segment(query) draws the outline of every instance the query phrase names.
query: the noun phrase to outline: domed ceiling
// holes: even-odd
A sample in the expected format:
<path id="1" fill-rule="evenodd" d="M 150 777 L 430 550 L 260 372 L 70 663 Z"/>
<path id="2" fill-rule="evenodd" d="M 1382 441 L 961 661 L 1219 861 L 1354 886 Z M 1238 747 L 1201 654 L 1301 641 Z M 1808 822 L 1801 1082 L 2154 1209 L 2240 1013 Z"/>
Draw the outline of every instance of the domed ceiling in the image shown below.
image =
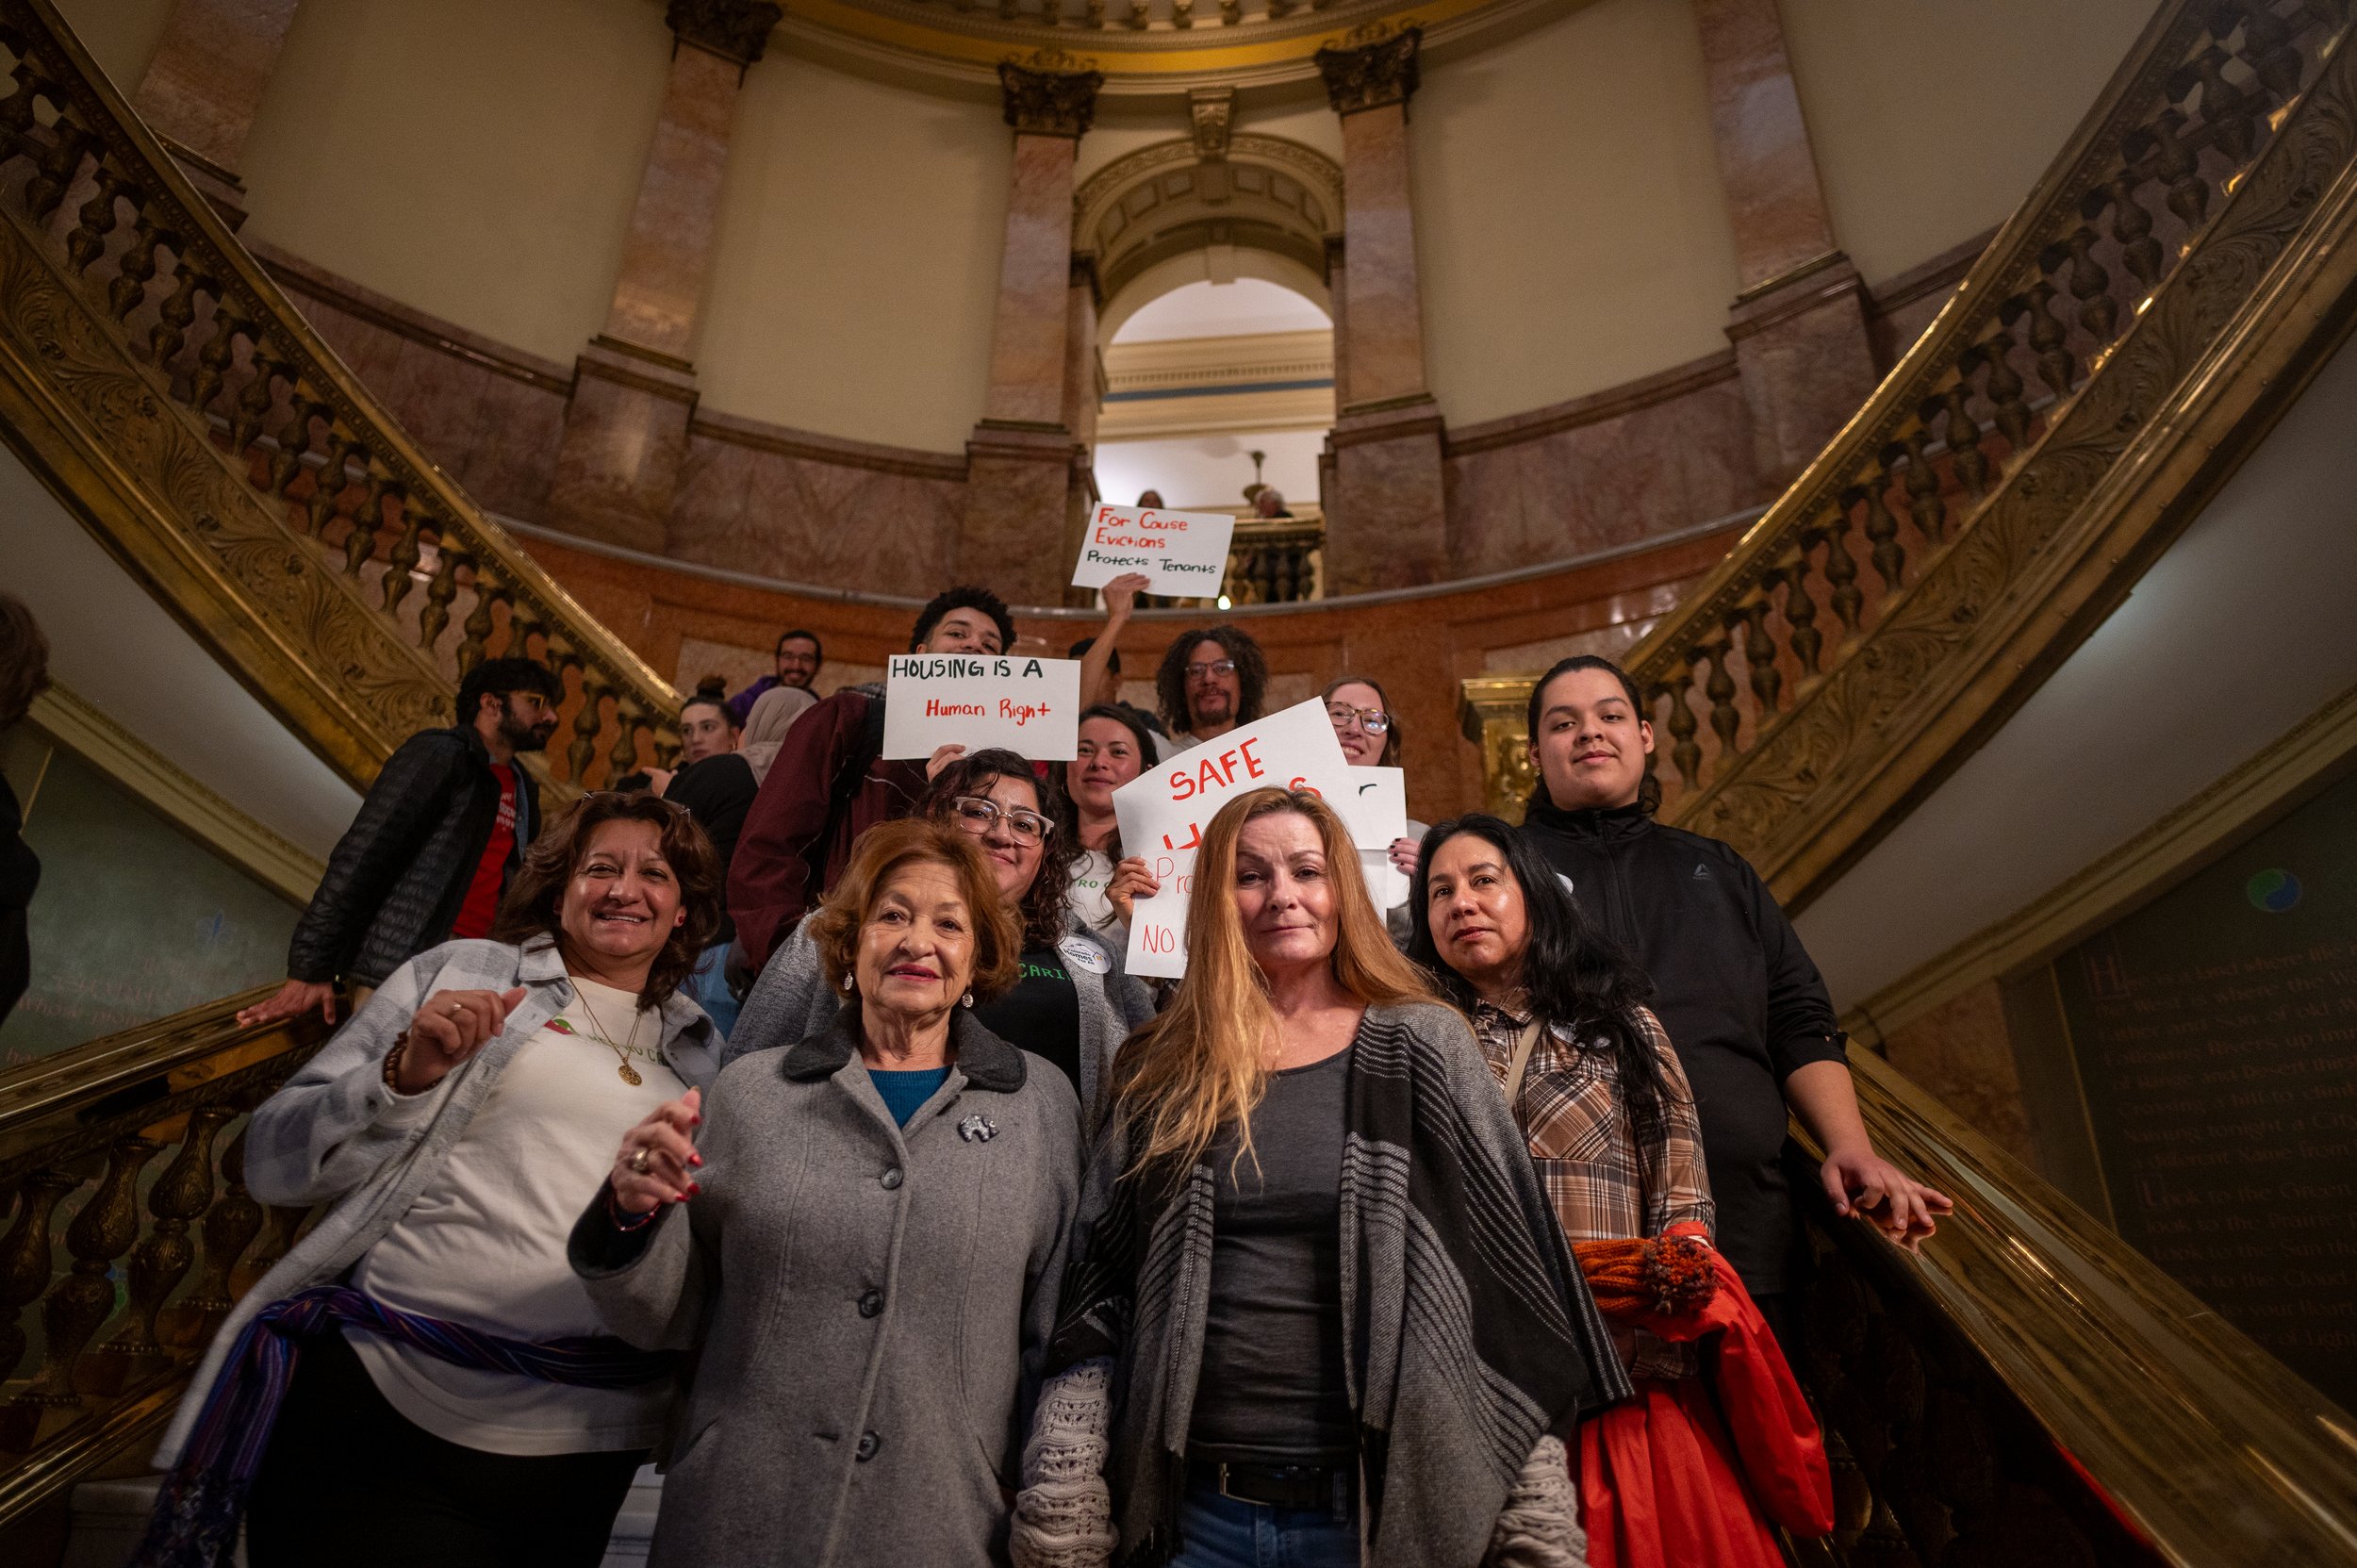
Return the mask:
<path id="1" fill-rule="evenodd" d="M 1102 72 L 1107 95 L 1152 95 L 1216 83 L 1248 86 L 1313 79 L 1315 53 L 1321 46 L 1384 36 L 1410 24 L 1423 27 L 1426 52 L 1518 21 L 1568 8 L 1573 0 L 1433 0 L 1410 6 L 1397 0 L 787 0 L 781 29 L 811 41 L 933 75 L 976 82 L 994 81 L 997 63 L 1011 59 L 1043 69 Z"/>

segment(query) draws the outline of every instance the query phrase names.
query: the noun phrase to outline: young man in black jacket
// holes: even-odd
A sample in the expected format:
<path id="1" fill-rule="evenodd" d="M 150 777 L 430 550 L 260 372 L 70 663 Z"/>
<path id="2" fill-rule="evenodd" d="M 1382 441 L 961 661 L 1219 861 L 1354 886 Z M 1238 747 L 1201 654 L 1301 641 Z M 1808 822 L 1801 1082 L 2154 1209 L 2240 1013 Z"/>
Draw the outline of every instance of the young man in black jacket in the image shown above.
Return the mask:
<path id="1" fill-rule="evenodd" d="M 479 662 L 461 682 L 457 725 L 413 734 L 387 759 L 338 847 L 290 943 L 288 980 L 275 996 L 238 1015 L 241 1025 L 289 1017 L 318 1007 L 326 1022 L 335 1023 L 334 981 L 341 975 L 358 991 L 371 990 L 410 958 L 453 938 L 487 936 L 501 897 L 541 822 L 536 786 L 516 759 L 519 753 L 542 750 L 555 728 L 563 690 L 557 676 L 536 660 L 509 658 Z"/>
<path id="2" fill-rule="evenodd" d="M 1858 1111 L 1838 1020 L 1819 972 L 1764 883 L 1731 845 L 1653 821 L 1645 767 L 1655 742 L 1631 680 L 1609 660 L 1585 655 L 1560 660 L 1534 688 L 1529 708 L 1530 754 L 1541 781 L 1525 817 L 1529 838 L 1569 882 L 1583 909 L 1639 960 L 1657 988 L 1653 1007 L 1671 1037 L 1694 1093 L 1718 1218 L 1718 1245 L 1780 1333 L 1789 1319 L 1784 1294 L 1797 1286 L 1798 1223 L 1780 1160 L 1789 1108 L 1828 1150 L 1821 1178 L 1838 1212 L 1860 1211 L 1904 1246 L 1929 1234 L 1950 1200 L 1906 1177 L 1875 1154 Z"/>

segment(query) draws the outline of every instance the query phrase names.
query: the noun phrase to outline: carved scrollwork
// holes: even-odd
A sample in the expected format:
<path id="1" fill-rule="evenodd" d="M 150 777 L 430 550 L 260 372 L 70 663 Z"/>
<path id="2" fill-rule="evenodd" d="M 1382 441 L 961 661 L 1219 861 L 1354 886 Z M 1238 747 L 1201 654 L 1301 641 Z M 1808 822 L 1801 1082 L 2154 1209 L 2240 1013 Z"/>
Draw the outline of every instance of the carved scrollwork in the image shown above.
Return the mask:
<path id="1" fill-rule="evenodd" d="M 1424 31 L 1414 24 L 1393 28 L 1377 24 L 1351 30 L 1339 44 L 1322 47 L 1314 57 L 1334 112 L 1344 115 L 1408 101 L 1419 87 L 1419 52 Z"/>
<path id="2" fill-rule="evenodd" d="M 1093 120 L 1096 95 L 1105 78 L 1099 71 L 1069 69 L 1078 62 L 1067 56 L 1042 52 L 1025 62 L 1002 60 L 998 67 L 1004 121 L 1019 133 L 1078 138 L 1086 133 Z"/>

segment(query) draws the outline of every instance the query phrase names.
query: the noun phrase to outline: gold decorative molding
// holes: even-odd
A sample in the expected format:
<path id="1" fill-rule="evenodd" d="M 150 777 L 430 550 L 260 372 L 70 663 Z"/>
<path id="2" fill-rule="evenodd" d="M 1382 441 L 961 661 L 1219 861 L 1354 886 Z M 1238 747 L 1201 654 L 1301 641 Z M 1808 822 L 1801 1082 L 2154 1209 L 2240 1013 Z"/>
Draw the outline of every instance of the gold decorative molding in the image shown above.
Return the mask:
<path id="1" fill-rule="evenodd" d="M 594 768 L 625 772 L 670 745 L 677 693 L 557 586 L 425 457 L 311 328 L 125 105 L 45 0 L 0 0 L 15 90 L 0 115 L 0 434 L 122 561 L 345 779 L 364 787 L 394 747 L 415 730 L 446 721 L 457 676 L 476 658 L 529 652 L 568 679 L 560 741 L 549 760 L 560 793 L 581 786 Z"/>
<path id="2" fill-rule="evenodd" d="M 1138 439 L 1234 430 L 1327 429 L 1334 419 L 1333 357 L 1330 330 L 1312 330 L 1178 340 L 1110 344 L 1104 351 L 1105 399 L 1096 431 L 1099 439 Z"/>
<path id="3" fill-rule="evenodd" d="M 1419 55 L 1424 30 L 1412 23 L 1402 25 L 1377 21 L 1354 28 L 1338 42 L 1320 47 L 1314 58 L 1334 111 L 1341 116 L 1395 104 L 1406 105 L 1420 85 Z"/>
<path id="4" fill-rule="evenodd" d="M 276 834 L 196 780 L 68 687 L 57 683 L 34 701 L 29 718 L 55 742 L 78 756 L 193 837 L 296 904 L 307 904 L 325 868 L 323 862 Z"/>
<path id="5" fill-rule="evenodd" d="M 1843 1023 L 1854 1038 L 1874 1045 L 1986 980 L 2003 980 L 2052 958 L 2225 853 L 2357 767 L 2357 687 L 2323 705 L 2281 737 L 2126 842 L 2069 877 L 2034 901 L 1873 994 L 1850 1012 Z"/>
<path id="6" fill-rule="evenodd" d="M 1343 225 L 1343 183 L 1341 168 L 1316 149 L 1281 138 L 1246 133 L 1230 135 L 1220 157 L 1208 159 L 1193 136 L 1157 142 L 1119 157 L 1092 175 L 1075 193 L 1075 249 L 1093 257 L 1106 300 L 1161 261 L 1214 245 L 1241 245 L 1285 257 L 1302 269 L 1312 290 L 1325 276 L 1329 239 Z"/>
<path id="7" fill-rule="evenodd" d="M 1019 133 L 1077 139 L 1086 133 L 1093 121 L 1096 95 L 1104 81 L 1102 73 L 1078 68 L 1080 63 L 1062 52 L 1042 51 L 1025 61 L 1003 60 L 998 67 L 1004 121 Z"/>
<path id="8" fill-rule="evenodd" d="M 1461 734 L 1479 750 L 1486 812 L 1518 824 L 1539 780 L 1527 753 L 1527 706 L 1534 675 L 1502 675 L 1460 680 L 1459 714 Z"/>

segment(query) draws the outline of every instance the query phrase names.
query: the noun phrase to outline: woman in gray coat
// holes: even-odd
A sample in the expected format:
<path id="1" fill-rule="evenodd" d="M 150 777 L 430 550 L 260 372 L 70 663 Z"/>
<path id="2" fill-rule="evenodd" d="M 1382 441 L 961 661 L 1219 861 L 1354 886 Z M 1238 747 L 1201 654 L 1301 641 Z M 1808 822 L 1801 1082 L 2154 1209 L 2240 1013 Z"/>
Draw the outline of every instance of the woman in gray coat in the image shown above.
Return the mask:
<path id="1" fill-rule="evenodd" d="M 974 1568 L 1005 1562 L 1010 1494 L 1077 1200 L 1081 1152 L 1079 1104 L 1065 1078 L 981 1027 L 975 1011 L 1014 980 L 1020 938 L 974 838 L 918 818 L 872 828 L 808 931 L 830 988 L 847 1002 L 804 1040 L 735 1056 L 713 1085 L 708 1108 L 690 1092 L 626 1134 L 606 1188 L 574 1229 L 571 1259 L 610 1324 L 636 1345 L 696 1349 L 696 1369 L 672 1452 L 650 1560 L 658 1568 L 791 1564 L 801 1568 Z"/>
<path id="2" fill-rule="evenodd" d="M 1154 1015 L 1151 993 L 1122 967 L 1122 949 L 1075 916 L 1066 896 L 1078 846 L 1069 802 L 1054 785 L 1040 779 L 1030 763 L 1008 750 L 988 749 L 951 759 L 933 778 L 925 798 L 922 814 L 976 840 L 1005 906 L 1021 930 L 1017 979 L 1001 995 L 977 1005 L 977 1018 L 1000 1037 L 1056 1066 L 1074 1085 L 1090 1129 L 1095 1129 L 1113 1054 L 1129 1032 Z M 796 1043 L 829 1020 L 839 1002 L 827 986 L 810 930 L 815 914 L 777 949 L 748 999 L 724 1053 L 724 1063 L 746 1051 Z"/>

